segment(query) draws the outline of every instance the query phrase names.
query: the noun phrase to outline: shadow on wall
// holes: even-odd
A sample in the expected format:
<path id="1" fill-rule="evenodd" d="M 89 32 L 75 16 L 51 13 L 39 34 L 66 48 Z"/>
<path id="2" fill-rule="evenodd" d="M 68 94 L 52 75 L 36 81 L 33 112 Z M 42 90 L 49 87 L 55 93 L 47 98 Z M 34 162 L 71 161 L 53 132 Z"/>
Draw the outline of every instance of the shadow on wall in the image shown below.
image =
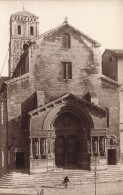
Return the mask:
<path id="1" fill-rule="evenodd" d="M 23 128 L 22 130 L 22 117 L 20 116 L 18 117 L 17 117 L 14 119 L 10 121 L 9 120 L 8 127 L 8 147 L 10 148 L 11 146 L 20 147 L 24 147 L 25 145 L 25 144 L 29 143 L 28 136 L 29 138 L 29 132 L 27 128 L 25 132 Z"/>
<path id="2" fill-rule="evenodd" d="M 22 117 L 20 116 L 14 119 L 10 121 L 9 120 L 8 127 L 8 167 L 10 170 L 13 169 L 17 168 L 16 163 L 17 165 L 17 156 L 16 154 L 22 153 L 24 154 L 24 158 L 23 161 L 25 164 L 25 168 L 28 168 L 29 164 L 29 130 L 27 129 L 22 129 Z"/>
<path id="3" fill-rule="evenodd" d="M 34 93 L 21 104 L 21 115 L 22 113 L 21 118 L 21 128 L 24 129 L 29 129 L 29 119 L 28 112 L 32 110 L 37 108 L 37 96 L 36 92 Z"/>

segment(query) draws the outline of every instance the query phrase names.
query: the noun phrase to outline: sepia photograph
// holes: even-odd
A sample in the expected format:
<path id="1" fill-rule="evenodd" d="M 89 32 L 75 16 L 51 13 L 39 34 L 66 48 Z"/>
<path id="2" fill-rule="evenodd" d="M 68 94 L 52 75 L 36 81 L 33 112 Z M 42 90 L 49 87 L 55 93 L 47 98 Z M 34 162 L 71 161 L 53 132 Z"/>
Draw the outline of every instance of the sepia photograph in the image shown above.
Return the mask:
<path id="1" fill-rule="evenodd" d="M 123 0 L 0 0 L 0 195 L 109 195 L 123 195 Z"/>

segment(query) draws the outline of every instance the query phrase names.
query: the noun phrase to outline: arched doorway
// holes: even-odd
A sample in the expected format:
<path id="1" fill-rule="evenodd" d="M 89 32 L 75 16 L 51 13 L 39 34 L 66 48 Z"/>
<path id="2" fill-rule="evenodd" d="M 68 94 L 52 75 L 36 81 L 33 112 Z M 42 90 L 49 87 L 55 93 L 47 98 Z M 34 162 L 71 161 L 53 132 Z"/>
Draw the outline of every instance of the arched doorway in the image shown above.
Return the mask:
<path id="1" fill-rule="evenodd" d="M 53 127 L 55 131 L 56 136 L 55 145 L 55 163 L 57 167 L 69 167 L 67 166 L 71 167 L 72 166 L 77 167 L 79 166 L 88 169 L 89 167 L 89 159 L 87 145 L 87 140 L 89 140 L 89 134 L 90 130 L 89 123 L 86 117 L 83 114 L 83 117 L 79 114 L 76 112 L 70 110 L 66 110 L 66 111 L 59 113 L 57 117 L 54 122 Z"/>

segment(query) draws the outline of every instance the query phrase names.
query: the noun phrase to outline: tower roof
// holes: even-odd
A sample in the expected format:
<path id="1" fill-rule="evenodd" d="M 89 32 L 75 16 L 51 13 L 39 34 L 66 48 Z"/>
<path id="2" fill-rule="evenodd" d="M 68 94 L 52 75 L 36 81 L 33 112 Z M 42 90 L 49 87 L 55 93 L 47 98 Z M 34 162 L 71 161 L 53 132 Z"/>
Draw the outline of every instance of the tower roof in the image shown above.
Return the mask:
<path id="1" fill-rule="evenodd" d="M 11 15 L 14 16 L 22 16 L 33 17 L 37 17 L 37 16 L 23 9 L 23 10 L 20 11 L 13 14 Z"/>

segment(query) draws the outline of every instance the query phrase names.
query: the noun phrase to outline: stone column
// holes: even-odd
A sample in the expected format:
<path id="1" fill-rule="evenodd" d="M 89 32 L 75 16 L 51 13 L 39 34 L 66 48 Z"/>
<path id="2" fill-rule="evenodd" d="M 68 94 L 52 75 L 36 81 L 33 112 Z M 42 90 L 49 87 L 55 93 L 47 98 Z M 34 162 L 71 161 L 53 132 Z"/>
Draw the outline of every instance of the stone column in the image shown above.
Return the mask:
<path id="1" fill-rule="evenodd" d="M 45 154 L 47 160 L 48 158 L 48 141 L 47 143 L 48 139 L 46 137 L 44 141 L 45 141 Z"/>
<path id="2" fill-rule="evenodd" d="M 41 155 L 40 146 L 41 145 L 40 142 L 40 138 L 38 138 L 38 155 L 39 159 L 41 159 Z"/>
<path id="3" fill-rule="evenodd" d="M 42 158 L 44 159 L 44 155 L 46 158 L 46 138 L 41 138 L 41 142 L 40 140 L 41 144 L 40 142 L 41 147 L 40 151 L 41 157 Z"/>
<path id="4" fill-rule="evenodd" d="M 33 154 L 32 141 L 34 139 L 30 138 L 30 159 L 33 159 Z"/>
<path id="5" fill-rule="evenodd" d="M 107 152 L 106 143 L 106 137 L 104 137 L 104 152 L 105 156 Z"/>
<path id="6" fill-rule="evenodd" d="M 97 137 L 97 154 L 100 155 L 99 146 L 99 138 L 101 137 Z"/>
<path id="7" fill-rule="evenodd" d="M 93 155 L 93 145 L 92 140 L 93 142 L 93 137 L 91 137 L 91 155 Z"/>
<path id="8" fill-rule="evenodd" d="M 55 157 L 55 138 L 53 138 L 52 141 L 52 152 L 54 159 Z"/>
<path id="9" fill-rule="evenodd" d="M 65 142 L 64 141 L 65 145 L 64 148 L 65 146 L 65 166 L 67 166 L 67 151 L 66 153 L 67 149 L 67 143 L 66 139 L 67 141 L 67 136 L 65 134 L 64 138 Z"/>

